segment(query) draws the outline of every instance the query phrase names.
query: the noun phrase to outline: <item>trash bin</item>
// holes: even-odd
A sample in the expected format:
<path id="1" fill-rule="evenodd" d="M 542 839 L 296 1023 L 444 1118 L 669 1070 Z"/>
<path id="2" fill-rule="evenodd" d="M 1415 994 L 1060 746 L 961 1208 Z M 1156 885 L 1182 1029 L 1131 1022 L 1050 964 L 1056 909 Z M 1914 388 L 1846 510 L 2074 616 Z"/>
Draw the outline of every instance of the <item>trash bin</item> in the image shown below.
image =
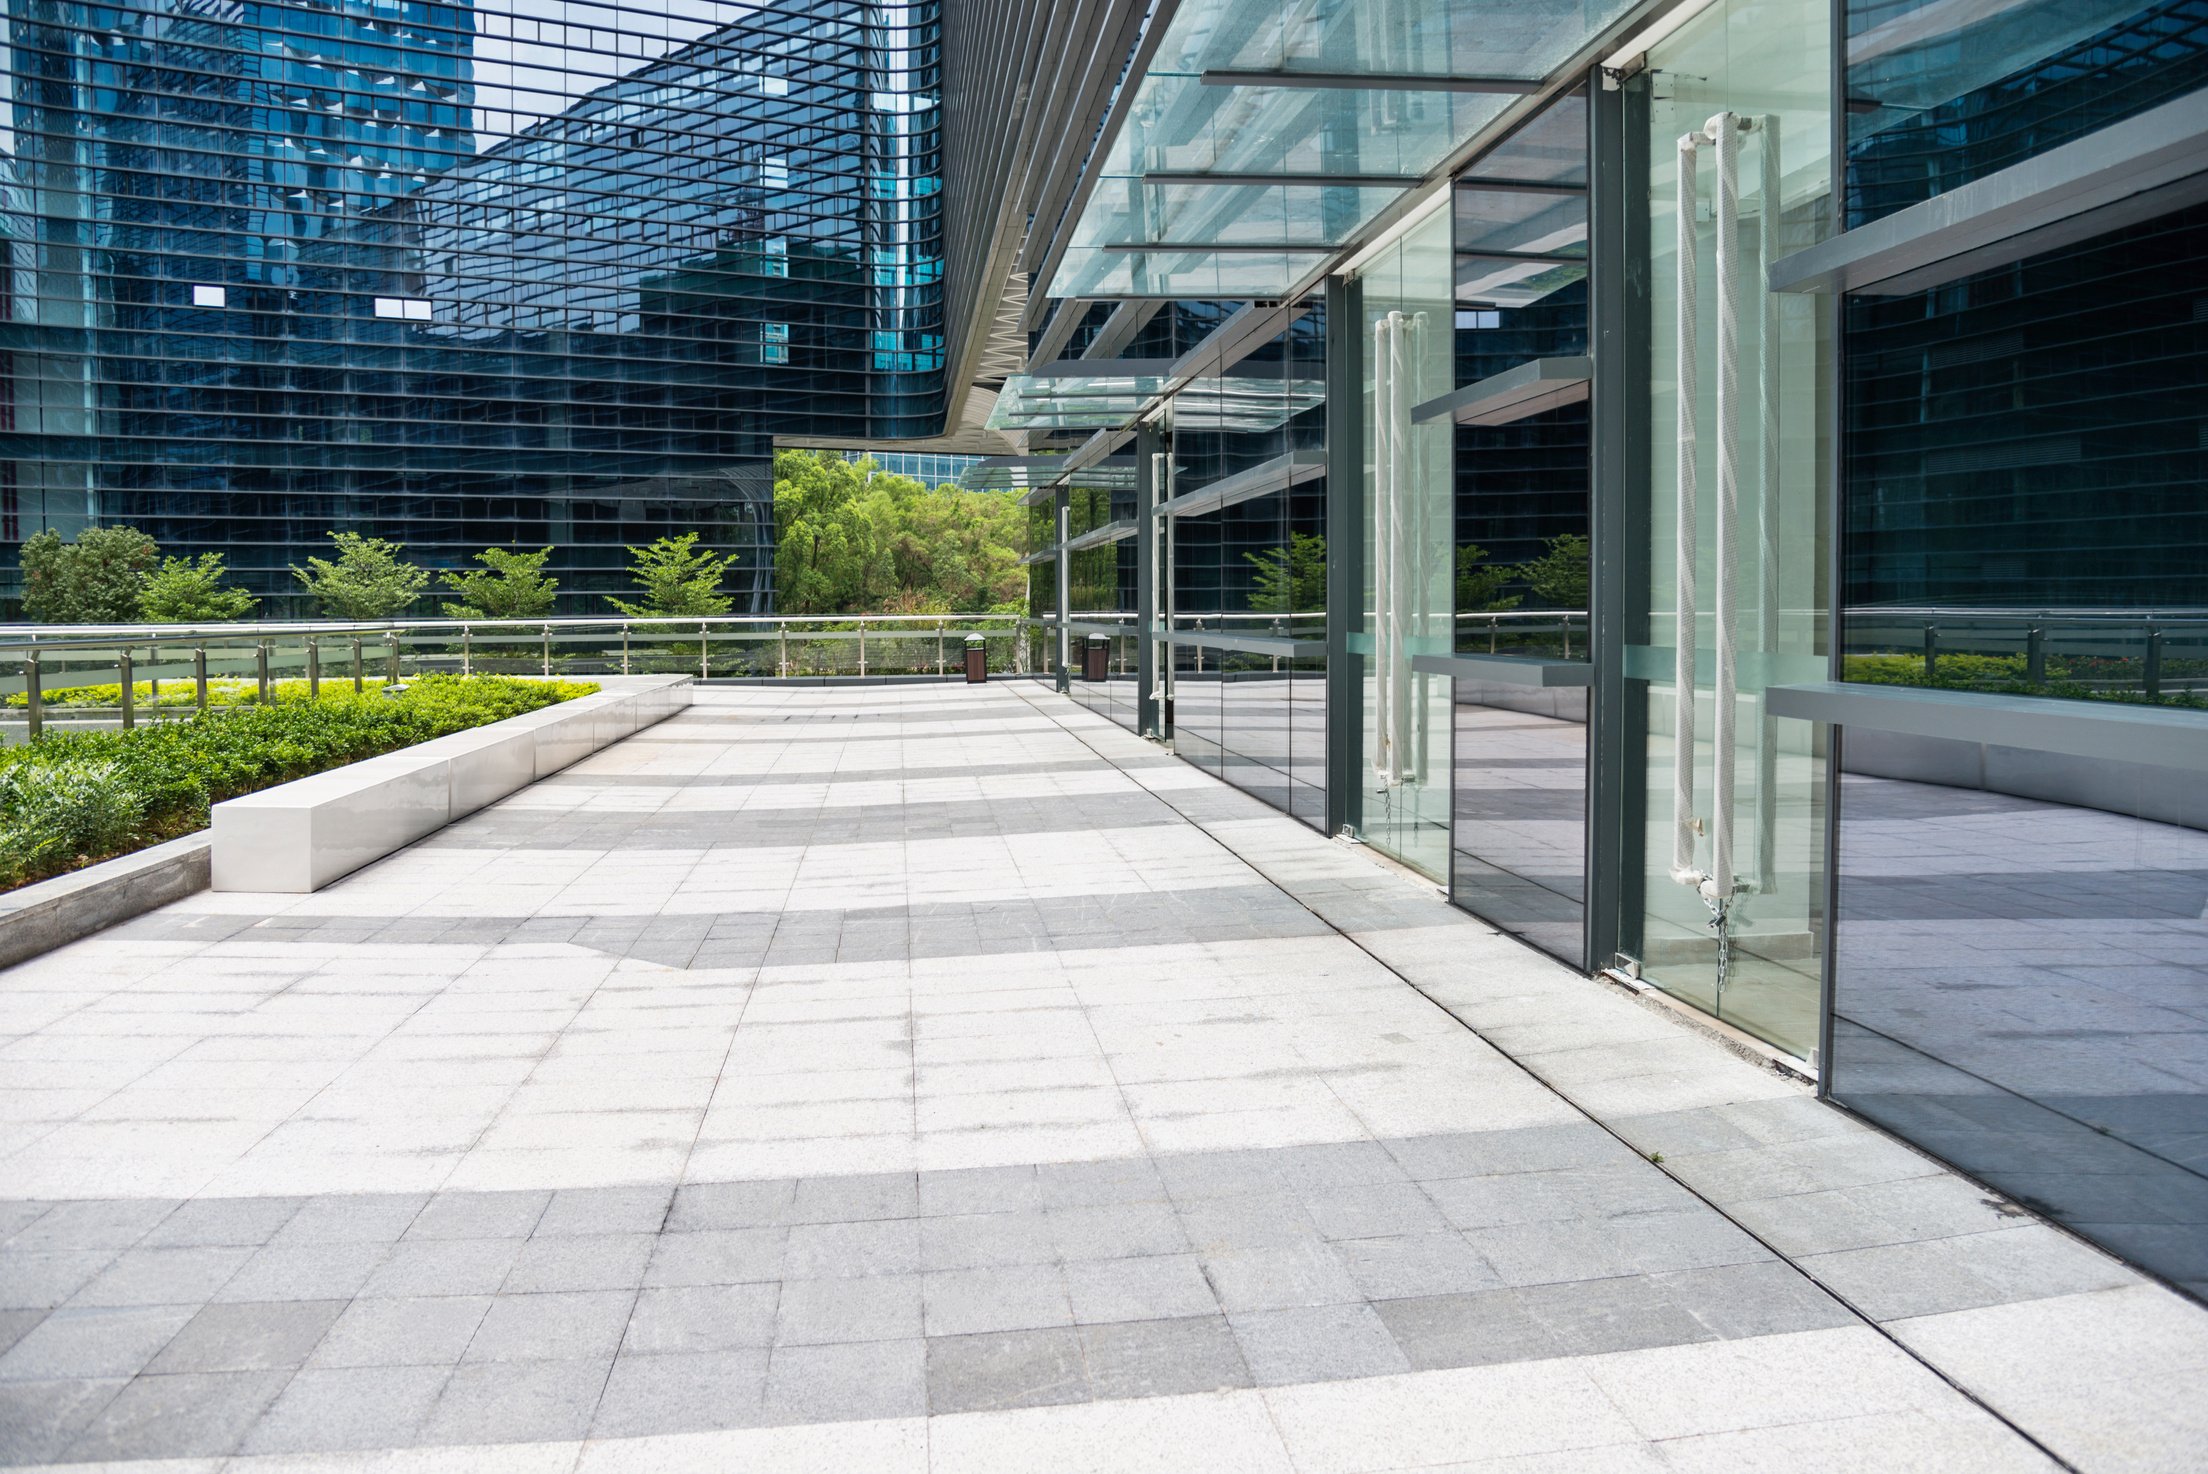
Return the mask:
<path id="1" fill-rule="evenodd" d="M 1110 649 L 1109 639 L 1105 637 L 1092 636 L 1087 639 L 1084 655 L 1083 678 L 1090 681 L 1103 681 L 1107 679 Z"/>
<path id="2" fill-rule="evenodd" d="M 987 677 L 987 652 L 985 638 L 979 635 L 969 635 L 966 640 L 964 655 L 966 683 L 985 683 Z"/>

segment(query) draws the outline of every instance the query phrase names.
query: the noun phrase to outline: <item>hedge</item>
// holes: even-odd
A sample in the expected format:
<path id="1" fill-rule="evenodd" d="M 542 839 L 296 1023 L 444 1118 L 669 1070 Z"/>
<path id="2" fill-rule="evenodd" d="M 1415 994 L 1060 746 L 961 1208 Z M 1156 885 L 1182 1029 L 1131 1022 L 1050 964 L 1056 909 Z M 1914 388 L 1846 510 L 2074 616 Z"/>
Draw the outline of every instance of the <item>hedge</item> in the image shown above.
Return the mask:
<path id="1" fill-rule="evenodd" d="M 371 686 L 358 694 L 347 685 L 328 685 L 317 699 L 285 691 L 274 704 L 236 706 L 121 730 L 49 733 L 26 745 L 0 750 L 0 889 L 18 886 L 202 829 L 213 803 L 597 691 L 596 683 L 524 680 L 493 676 L 426 675 L 400 686 Z"/>

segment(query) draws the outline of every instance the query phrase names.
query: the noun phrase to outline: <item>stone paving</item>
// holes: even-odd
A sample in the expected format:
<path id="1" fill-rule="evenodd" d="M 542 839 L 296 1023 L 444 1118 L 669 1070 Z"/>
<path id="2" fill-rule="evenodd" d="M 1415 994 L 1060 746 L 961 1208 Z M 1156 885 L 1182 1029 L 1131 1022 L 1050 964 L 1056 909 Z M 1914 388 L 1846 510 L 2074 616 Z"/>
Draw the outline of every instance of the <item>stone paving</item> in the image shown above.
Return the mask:
<path id="1" fill-rule="evenodd" d="M 1036 687 L 705 690 L 694 709 L 314 896 L 203 895 L 0 975 L 0 1464 L 131 1464 L 183 1471 L 770 1469 L 2189 1469 L 2202 1462 L 2208 1314 L 1664 1017 L 1494 934 L 1415 884 Z"/>

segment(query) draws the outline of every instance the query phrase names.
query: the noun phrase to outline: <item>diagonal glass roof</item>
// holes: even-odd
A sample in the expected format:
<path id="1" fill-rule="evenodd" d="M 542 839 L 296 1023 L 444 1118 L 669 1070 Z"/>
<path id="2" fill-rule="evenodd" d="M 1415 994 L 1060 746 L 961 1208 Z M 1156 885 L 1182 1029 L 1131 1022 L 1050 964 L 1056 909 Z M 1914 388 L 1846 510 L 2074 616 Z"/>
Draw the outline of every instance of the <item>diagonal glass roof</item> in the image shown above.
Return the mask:
<path id="1" fill-rule="evenodd" d="M 1146 408 L 1171 381 L 1162 375 L 1085 378 L 1014 376 L 1007 380 L 987 425 L 993 430 L 1116 429 Z M 1324 380 L 1282 378 L 1277 375 L 1191 379 L 1174 395 L 1178 410 L 1202 416 L 1208 429 L 1263 431 L 1277 428 L 1293 416 L 1324 401 Z"/>
<path id="2" fill-rule="evenodd" d="M 1048 292 L 1053 297 L 1133 295 L 1247 297 L 1281 296 L 1359 229 L 1631 7 L 1632 0 L 1237 0 L 1181 0 L 1144 76 L 1136 83 Z"/>
<path id="3" fill-rule="evenodd" d="M 961 488 L 971 491 L 1027 491 L 1054 483 L 1060 477 L 1065 455 L 989 458 L 967 468 L 960 478 Z M 1132 457 L 1113 456 L 1083 469 L 1078 478 L 1081 487 L 1102 490 L 1133 490 L 1136 480 L 1136 468 Z"/>

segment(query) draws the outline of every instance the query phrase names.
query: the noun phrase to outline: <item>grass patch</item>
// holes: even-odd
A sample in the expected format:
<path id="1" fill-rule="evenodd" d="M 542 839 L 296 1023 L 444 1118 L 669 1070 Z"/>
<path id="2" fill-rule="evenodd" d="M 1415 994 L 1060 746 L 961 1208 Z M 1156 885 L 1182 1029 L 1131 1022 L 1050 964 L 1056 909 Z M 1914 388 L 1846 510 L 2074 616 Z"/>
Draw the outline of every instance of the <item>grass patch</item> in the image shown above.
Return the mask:
<path id="1" fill-rule="evenodd" d="M 238 704 L 127 730 L 48 733 L 29 745 L 0 750 L 0 889 L 9 889 L 204 829 L 213 803 L 596 692 L 596 683 L 429 674 L 394 688 L 326 684 L 319 698 L 308 698 L 304 681 L 281 683 L 272 704 Z M 110 704 L 120 691 L 108 686 Z"/>

